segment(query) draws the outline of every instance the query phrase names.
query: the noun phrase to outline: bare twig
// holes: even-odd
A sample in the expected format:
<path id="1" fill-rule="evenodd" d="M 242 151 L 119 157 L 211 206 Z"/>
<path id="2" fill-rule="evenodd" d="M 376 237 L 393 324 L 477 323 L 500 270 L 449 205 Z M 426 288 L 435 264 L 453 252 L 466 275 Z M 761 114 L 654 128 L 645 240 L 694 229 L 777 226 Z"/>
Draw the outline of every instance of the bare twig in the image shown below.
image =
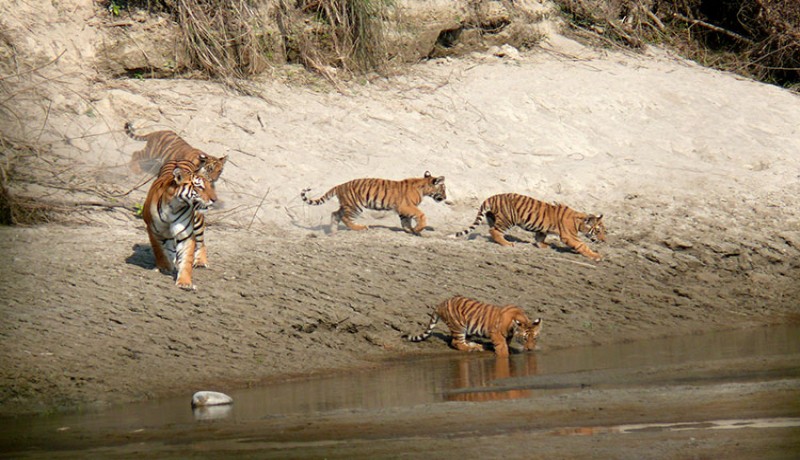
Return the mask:
<path id="1" fill-rule="evenodd" d="M 59 60 L 65 53 L 67 49 L 65 49 L 56 57 L 50 61 L 40 66 L 27 70 L 27 71 L 5 76 L 0 76 L 0 81 L 6 80 L 6 79 L 14 77 L 20 77 L 27 74 L 35 72 L 41 69 L 53 64 Z"/>
<path id="2" fill-rule="evenodd" d="M 251 230 L 250 229 L 255 220 L 257 214 L 271 190 L 271 188 L 268 188 L 255 210 L 252 217 L 250 222 L 248 225 L 247 230 Z"/>

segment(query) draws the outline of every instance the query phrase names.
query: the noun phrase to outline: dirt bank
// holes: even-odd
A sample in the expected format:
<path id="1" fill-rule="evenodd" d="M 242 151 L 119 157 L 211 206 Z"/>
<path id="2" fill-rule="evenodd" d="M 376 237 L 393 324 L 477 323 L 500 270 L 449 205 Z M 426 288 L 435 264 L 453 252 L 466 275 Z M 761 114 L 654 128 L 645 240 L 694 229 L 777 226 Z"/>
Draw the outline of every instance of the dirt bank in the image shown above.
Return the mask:
<path id="1" fill-rule="evenodd" d="M 757 251 L 732 255 L 702 249 L 643 248 L 642 241 L 618 239 L 616 230 L 601 249 L 607 259 L 599 264 L 589 263 L 580 255 L 519 245 L 509 250 L 490 243 L 484 235 L 468 242 L 436 236 L 413 237 L 391 228 L 377 228 L 365 233 L 341 231 L 333 237 L 311 232 L 304 235 L 211 228 L 209 245 L 212 269 L 196 271 L 197 293 L 175 289 L 171 279 L 152 270 L 153 260 L 140 222 L 118 228 L 50 226 L 30 229 L 0 228 L 0 246 L 6 262 L 3 266 L 2 387 L 3 414 L 67 407 L 88 407 L 191 391 L 211 385 L 222 388 L 254 384 L 264 378 L 334 368 L 368 365 L 376 359 L 411 352 L 452 352 L 439 339 L 416 345 L 402 342 L 401 333 L 422 329 L 432 304 L 453 293 L 521 305 L 545 321 L 541 345 L 546 348 L 608 342 L 713 329 L 745 327 L 796 318 L 799 276 L 797 250 L 789 248 L 780 258 L 764 241 Z M 716 234 L 694 244 L 698 247 L 719 245 Z"/>

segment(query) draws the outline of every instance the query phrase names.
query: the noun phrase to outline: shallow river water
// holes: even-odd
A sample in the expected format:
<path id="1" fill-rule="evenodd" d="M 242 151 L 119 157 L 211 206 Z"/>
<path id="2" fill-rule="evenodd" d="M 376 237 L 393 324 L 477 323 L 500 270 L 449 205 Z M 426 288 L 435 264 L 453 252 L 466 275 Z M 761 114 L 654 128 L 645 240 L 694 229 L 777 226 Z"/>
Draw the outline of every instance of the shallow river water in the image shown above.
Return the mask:
<path id="1" fill-rule="evenodd" d="M 425 408 L 447 402 L 482 402 L 490 405 L 499 401 L 524 399 L 528 402 L 589 391 L 688 385 L 718 385 L 746 382 L 783 381 L 798 382 L 800 371 L 796 365 L 800 356 L 800 326 L 786 326 L 731 331 L 618 344 L 513 354 L 508 360 L 495 358 L 491 353 L 466 354 L 446 349 L 434 356 L 416 357 L 387 361 L 372 369 L 338 373 L 249 389 L 228 391 L 224 388 L 203 388 L 226 392 L 236 401 L 230 406 L 191 409 L 189 394 L 181 398 L 116 407 L 100 412 L 29 417 L 0 420 L 0 446 L 6 454 L 38 457 L 59 453 L 69 456 L 89 452 L 99 445 L 106 446 L 105 454 L 131 453 L 129 443 L 163 442 L 174 435 L 190 439 L 193 432 L 225 431 L 228 438 L 236 438 L 237 427 L 252 427 L 254 423 L 269 422 L 270 429 L 281 426 L 282 420 L 296 424 L 305 418 L 313 420 L 323 416 L 348 418 L 348 414 L 378 414 L 410 408 L 424 414 Z M 670 422 L 620 423 L 591 427 L 553 425 L 547 432 L 550 436 L 733 428 L 797 430 L 800 425 L 800 413 L 788 412 L 779 417 L 750 416 Z M 783 364 L 736 367 L 729 363 L 765 362 L 776 359 Z M 292 439 L 284 433 L 281 442 Z M 143 433 L 148 434 L 143 440 L 136 437 Z"/>

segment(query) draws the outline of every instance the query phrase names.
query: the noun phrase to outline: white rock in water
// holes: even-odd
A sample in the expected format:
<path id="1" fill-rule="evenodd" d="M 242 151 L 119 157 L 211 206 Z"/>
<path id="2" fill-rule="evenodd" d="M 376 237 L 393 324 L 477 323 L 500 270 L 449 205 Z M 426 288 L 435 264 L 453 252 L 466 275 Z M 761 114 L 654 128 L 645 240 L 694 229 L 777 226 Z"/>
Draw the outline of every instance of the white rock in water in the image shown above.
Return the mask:
<path id="1" fill-rule="evenodd" d="M 197 391 L 192 398 L 192 407 L 214 406 L 219 405 L 227 405 L 233 403 L 233 399 L 229 396 L 223 393 L 211 391 Z"/>

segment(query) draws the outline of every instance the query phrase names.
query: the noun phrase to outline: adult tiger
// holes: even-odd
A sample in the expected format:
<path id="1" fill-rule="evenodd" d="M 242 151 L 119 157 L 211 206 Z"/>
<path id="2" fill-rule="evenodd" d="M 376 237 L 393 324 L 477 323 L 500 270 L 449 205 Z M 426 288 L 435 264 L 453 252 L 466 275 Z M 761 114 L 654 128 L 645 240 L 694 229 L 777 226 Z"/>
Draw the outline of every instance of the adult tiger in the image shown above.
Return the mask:
<path id="1" fill-rule="evenodd" d="M 541 330 L 541 318 L 531 321 L 521 308 L 513 305 L 497 306 L 461 296 L 455 296 L 440 303 L 434 310 L 429 326 L 425 332 L 416 336 L 405 335 L 402 337 L 412 342 L 418 342 L 426 340 L 431 334 L 439 319 L 443 319 L 451 333 L 451 343 L 454 348 L 463 351 L 484 351 L 483 345 L 473 342 L 466 342 L 467 335 L 487 337 L 492 341 L 495 354 L 500 357 L 505 357 L 509 354 L 508 343 L 517 331 L 521 332 L 525 350 L 533 350 Z"/>
<path id="2" fill-rule="evenodd" d="M 371 178 L 357 179 L 335 186 L 320 198 L 310 199 L 306 195 L 310 188 L 304 189 L 301 193 L 302 200 L 309 205 L 321 205 L 336 194 L 341 207 L 332 214 L 330 232 L 336 232 L 340 221 L 353 230 L 366 230 L 368 226 L 356 224 L 353 219 L 359 215 L 364 208 L 375 210 L 394 210 L 400 215 L 402 228 L 409 233 L 419 234 L 427 225 L 425 214 L 417 207 L 424 197 L 429 196 L 439 203 L 446 199 L 445 176 L 434 177 L 427 170 L 422 178 L 409 178 L 399 181 Z M 417 226 L 412 228 L 411 219 L 416 219 Z"/>
<path id="3" fill-rule="evenodd" d="M 147 142 L 145 148 L 133 153 L 129 165 L 132 170 L 137 173 L 147 172 L 156 174 L 166 162 L 173 160 L 191 160 L 199 169 L 201 161 L 200 157 L 205 156 L 204 168 L 210 180 L 215 183 L 220 176 L 227 160 L 227 155 L 220 158 L 209 155 L 202 151 L 191 146 L 174 132 L 169 130 L 157 131 L 142 135 L 136 133 L 131 123 L 127 122 L 124 127 L 128 136 L 135 140 Z"/>
<path id="4" fill-rule="evenodd" d="M 195 289 L 191 279 L 197 248 L 197 240 L 203 241 L 204 221 L 198 218 L 199 213 L 211 207 L 217 199 L 215 188 L 202 167 L 204 160 L 201 155 L 199 168 L 190 160 L 170 160 L 163 165 L 158 176 L 149 189 L 143 208 L 143 216 L 154 255 L 157 268 L 163 272 L 174 273 L 177 265 L 176 285 L 184 289 Z"/>
<path id="5" fill-rule="evenodd" d="M 494 241 L 504 246 L 514 245 L 505 239 L 504 233 L 515 225 L 535 234 L 535 244 L 542 249 L 549 246 L 543 242 L 548 234 L 558 235 L 563 242 L 581 254 L 596 261 L 601 259 L 600 254 L 596 253 L 578 239 L 578 232 L 582 233 L 593 241 L 605 241 L 605 228 L 602 220 L 603 215 L 596 216 L 578 212 L 565 205 L 542 202 L 531 197 L 512 193 L 493 195 L 481 204 L 476 218 L 472 225 L 466 230 L 456 233 L 457 238 L 471 233 L 481 222 L 484 214 L 490 227 L 490 235 Z"/>

